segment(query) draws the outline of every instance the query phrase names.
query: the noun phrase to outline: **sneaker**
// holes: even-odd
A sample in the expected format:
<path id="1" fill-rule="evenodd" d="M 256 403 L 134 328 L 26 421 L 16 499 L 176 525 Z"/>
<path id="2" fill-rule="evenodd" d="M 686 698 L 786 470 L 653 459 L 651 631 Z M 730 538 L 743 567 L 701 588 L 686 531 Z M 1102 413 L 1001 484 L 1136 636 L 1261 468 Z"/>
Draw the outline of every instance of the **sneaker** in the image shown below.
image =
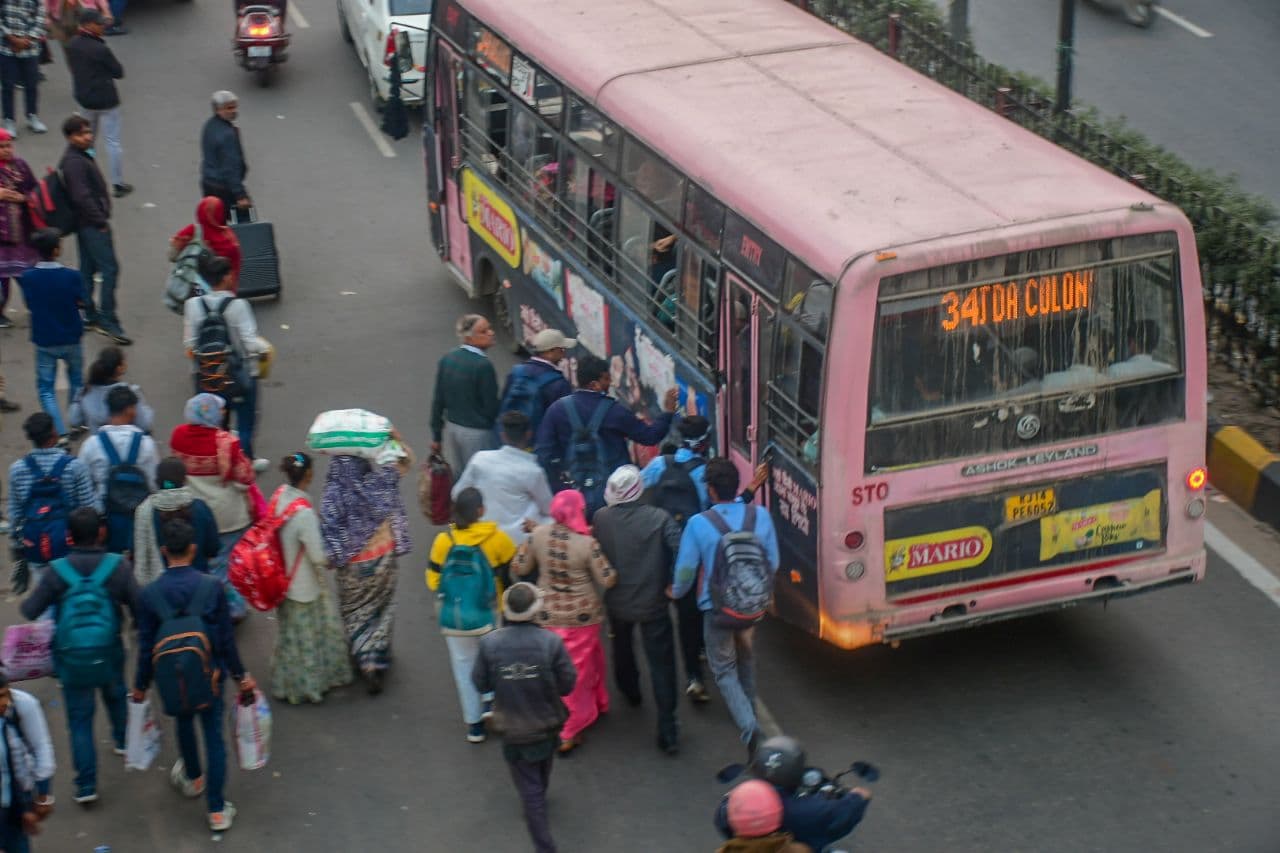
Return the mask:
<path id="1" fill-rule="evenodd" d="M 210 813 L 208 817 L 209 826 L 211 830 L 220 832 L 229 829 L 237 812 L 233 804 L 229 801 L 225 801 L 223 810 L 219 812 Z"/>
<path id="2" fill-rule="evenodd" d="M 121 24 L 115 24 L 104 30 L 104 34 L 110 36 L 124 35 L 128 34 L 129 30 Z"/>
<path id="3" fill-rule="evenodd" d="M 686 694 L 694 703 L 703 704 L 710 702 L 710 695 L 701 681 L 697 679 L 691 679 L 688 684 L 686 690 Z"/>
<path id="4" fill-rule="evenodd" d="M 86 316 L 83 323 L 85 332 L 96 332 L 104 334 L 106 333 L 102 331 L 103 328 L 102 321 L 95 317 Z"/>
<path id="5" fill-rule="evenodd" d="M 13 327 L 13 322 L 8 318 L 1 313 L 0 314 L 0 329 L 5 329 Z"/>
<path id="6" fill-rule="evenodd" d="M 5 130 L 15 139 L 18 137 L 18 133 L 16 121 L 12 119 L 4 119 L 0 124 L 0 126 Z"/>
<path id="7" fill-rule="evenodd" d="M 482 710 L 482 721 L 487 721 L 493 717 L 493 700 L 483 701 Z"/>
<path id="8" fill-rule="evenodd" d="M 124 346 L 132 345 L 133 340 L 126 335 L 122 328 L 114 324 L 104 325 L 99 326 L 97 331 L 110 339 L 115 343 Z"/>
<path id="9" fill-rule="evenodd" d="M 124 746 L 113 746 L 112 750 L 115 755 L 119 756 L 123 756 L 126 754 L 126 750 Z M 67 439 L 64 435 L 63 440 Z M 61 447 L 61 439 L 59 444 Z"/>
<path id="10" fill-rule="evenodd" d="M 468 725 L 468 732 L 466 738 L 469 743 L 477 744 L 482 743 L 486 740 L 487 735 L 485 726 L 483 722 Z"/>
<path id="11" fill-rule="evenodd" d="M 118 199 L 126 196 L 133 192 L 134 188 L 132 185 L 125 183 L 113 184 L 113 196 Z"/>
<path id="12" fill-rule="evenodd" d="M 270 460 L 261 457 L 253 459 L 252 466 L 255 473 L 261 473 L 267 470 L 270 466 Z"/>
<path id="13" fill-rule="evenodd" d="M 188 798 L 194 798 L 202 795 L 205 790 L 205 777 L 201 776 L 194 780 L 187 777 L 183 760 L 179 758 L 172 767 L 170 773 L 170 781 L 174 788 Z"/>
<path id="14" fill-rule="evenodd" d="M 20 410 L 20 405 L 6 399 L 0 398 L 0 412 L 7 413 L 15 412 Z"/>
<path id="15" fill-rule="evenodd" d="M 73 800 L 76 804 L 86 805 L 97 801 L 99 798 L 95 788 L 86 786 L 78 788 Z"/>
<path id="16" fill-rule="evenodd" d="M 29 114 L 27 117 L 27 125 L 32 132 L 38 134 L 43 134 L 48 132 L 48 128 L 37 115 Z"/>

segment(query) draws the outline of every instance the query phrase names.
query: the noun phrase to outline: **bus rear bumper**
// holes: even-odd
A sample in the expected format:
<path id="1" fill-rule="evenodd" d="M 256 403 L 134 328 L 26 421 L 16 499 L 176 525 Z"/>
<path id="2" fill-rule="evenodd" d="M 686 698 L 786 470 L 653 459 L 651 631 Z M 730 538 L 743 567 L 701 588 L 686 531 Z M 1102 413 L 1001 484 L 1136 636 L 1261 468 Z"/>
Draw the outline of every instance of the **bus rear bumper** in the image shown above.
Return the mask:
<path id="1" fill-rule="evenodd" d="M 1090 602 L 1103 602 L 1156 590 L 1200 581 L 1204 577 L 1206 559 L 1204 549 L 1190 555 L 1182 554 L 1153 561 L 1145 560 L 1131 567 L 1116 565 L 1094 568 L 1085 566 L 1067 575 L 988 590 L 961 590 L 923 602 L 903 606 L 870 632 L 875 641 L 891 642 L 1030 615 L 1054 611 Z M 841 633 L 835 625 L 824 625 L 832 636 Z"/>

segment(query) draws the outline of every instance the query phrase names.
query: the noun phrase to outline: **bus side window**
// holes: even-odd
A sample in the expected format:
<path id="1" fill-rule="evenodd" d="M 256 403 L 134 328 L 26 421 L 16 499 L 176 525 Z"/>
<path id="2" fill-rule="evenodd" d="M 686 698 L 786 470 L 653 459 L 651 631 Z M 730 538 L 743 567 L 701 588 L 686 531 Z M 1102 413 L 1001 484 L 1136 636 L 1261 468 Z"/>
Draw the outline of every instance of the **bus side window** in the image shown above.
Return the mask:
<path id="1" fill-rule="evenodd" d="M 681 251 L 681 256 L 676 334 L 681 350 L 692 356 L 705 369 L 715 371 L 718 360 L 716 313 L 719 271 L 717 266 L 689 247 Z"/>
<path id="2" fill-rule="evenodd" d="M 554 190 L 557 169 L 548 168 L 557 161 L 557 137 L 534 117 L 529 110 L 518 106 L 513 108 L 512 133 L 510 152 L 514 186 L 527 198 L 538 203 L 540 215 L 547 207 L 550 192 Z"/>
<path id="3" fill-rule="evenodd" d="M 631 193 L 627 192 L 622 197 L 619 245 L 626 263 L 622 278 L 623 283 L 646 308 L 647 313 L 668 329 L 674 331 L 679 297 L 677 236 L 653 218 Z"/>
<path id="4" fill-rule="evenodd" d="M 732 350 L 730 358 L 731 374 L 728 378 L 731 388 L 732 405 L 729 414 L 729 440 L 737 449 L 749 454 L 747 431 L 752 422 L 751 406 L 752 354 L 751 312 L 752 300 L 750 293 L 744 288 L 735 287 L 730 290 L 733 300 L 730 312 L 730 346 Z"/>
<path id="5" fill-rule="evenodd" d="M 481 161 L 488 172 L 496 177 L 500 172 L 500 159 L 507 145 L 507 116 L 509 108 L 506 98 L 484 74 L 474 69 L 468 69 L 466 108 L 468 129 L 464 144 L 475 158 Z"/>
<path id="6" fill-rule="evenodd" d="M 778 324 L 778 340 L 774 351 L 772 393 L 775 398 L 771 407 L 781 415 L 772 419 L 775 425 L 773 436 L 798 455 L 803 456 L 809 461 L 815 461 L 813 451 L 821 405 L 824 351 L 821 346 L 804 333 L 808 329 L 793 311 L 788 319 Z"/>
<path id="7" fill-rule="evenodd" d="M 802 327 L 821 341 L 826 341 L 829 329 L 833 298 L 833 287 L 819 277 L 809 268 L 797 261 L 793 256 L 787 262 L 784 286 L 784 306 L 787 313 L 793 316 Z"/>

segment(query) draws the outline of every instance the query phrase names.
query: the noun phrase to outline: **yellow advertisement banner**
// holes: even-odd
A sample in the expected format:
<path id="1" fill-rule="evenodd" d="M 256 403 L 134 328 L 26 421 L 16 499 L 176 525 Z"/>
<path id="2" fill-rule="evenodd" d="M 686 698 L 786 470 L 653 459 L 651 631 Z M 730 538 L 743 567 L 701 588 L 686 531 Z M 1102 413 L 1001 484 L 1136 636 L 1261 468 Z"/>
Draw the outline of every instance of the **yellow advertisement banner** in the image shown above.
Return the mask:
<path id="1" fill-rule="evenodd" d="M 1082 551 L 1122 543 L 1145 540 L 1159 542 L 1161 538 L 1161 491 L 1157 489 L 1147 492 L 1143 497 L 1121 500 L 1057 513 L 1040 519 L 1040 561 L 1046 561 L 1061 554 Z"/>
<path id="2" fill-rule="evenodd" d="M 468 222 L 471 228 L 481 239 L 513 268 L 520 267 L 520 244 L 518 223 L 513 208 L 500 198 L 469 169 L 464 169 L 462 177 L 462 186 Z"/>
<path id="3" fill-rule="evenodd" d="M 971 526 L 887 541 L 885 545 L 886 582 L 890 583 L 903 580 L 969 568 L 980 564 L 988 558 L 992 548 L 992 535 L 985 527 Z"/>

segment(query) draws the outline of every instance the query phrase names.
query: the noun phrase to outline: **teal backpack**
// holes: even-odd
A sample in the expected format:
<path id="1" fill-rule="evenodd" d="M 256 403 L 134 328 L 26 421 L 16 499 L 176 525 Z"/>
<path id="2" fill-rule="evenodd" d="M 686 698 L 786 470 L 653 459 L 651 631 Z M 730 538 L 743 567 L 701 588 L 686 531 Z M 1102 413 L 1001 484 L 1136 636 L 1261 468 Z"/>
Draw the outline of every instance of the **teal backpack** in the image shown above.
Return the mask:
<path id="1" fill-rule="evenodd" d="M 122 673 L 123 653 L 118 612 L 105 587 L 105 583 L 115 570 L 121 555 L 110 553 L 104 556 L 91 575 L 86 577 L 79 574 L 65 557 L 52 561 L 51 567 L 69 587 L 58 603 L 53 651 L 57 676 L 64 686 L 78 688 L 100 686 Z"/>
<path id="2" fill-rule="evenodd" d="M 479 545 L 458 545 L 451 530 L 446 532 L 452 544 L 441 569 L 441 576 L 436 597 L 440 605 L 439 617 L 441 630 L 444 635 L 469 636 L 487 633 L 495 627 L 496 588 L 493 569 Z"/>

